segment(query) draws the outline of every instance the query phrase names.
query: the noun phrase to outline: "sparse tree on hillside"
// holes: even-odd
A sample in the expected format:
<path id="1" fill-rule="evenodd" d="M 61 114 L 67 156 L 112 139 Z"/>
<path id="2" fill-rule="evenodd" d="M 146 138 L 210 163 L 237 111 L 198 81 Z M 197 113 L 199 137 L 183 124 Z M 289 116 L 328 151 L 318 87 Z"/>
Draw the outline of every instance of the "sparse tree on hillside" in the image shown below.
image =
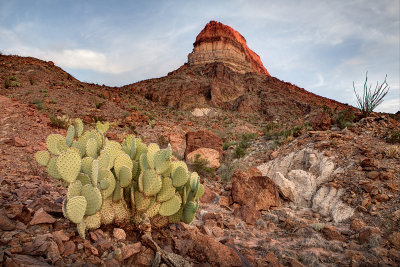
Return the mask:
<path id="1" fill-rule="evenodd" d="M 354 92 L 356 96 L 358 104 L 358 106 L 361 110 L 364 117 L 368 117 L 375 108 L 383 102 L 383 98 L 385 97 L 388 92 L 390 88 L 387 83 L 386 80 L 387 76 L 386 74 L 384 82 L 380 86 L 377 81 L 376 87 L 374 91 L 371 91 L 371 88 L 372 84 L 368 87 L 367 83 L 368 77 L 368 70 L 366 73 L 366 77 L 364 85 L 363 94 L 361 98 L 359 94 L 358 94 L 355 88 L 354 81 L 353 82 L 353 86 Z"/>

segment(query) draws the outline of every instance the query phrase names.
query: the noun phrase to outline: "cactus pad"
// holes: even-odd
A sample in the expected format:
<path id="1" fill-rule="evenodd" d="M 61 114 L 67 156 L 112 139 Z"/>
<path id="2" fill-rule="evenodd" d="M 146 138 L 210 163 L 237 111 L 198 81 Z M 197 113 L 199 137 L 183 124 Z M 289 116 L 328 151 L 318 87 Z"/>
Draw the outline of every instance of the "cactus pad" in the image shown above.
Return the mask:
<path id="1" fill-rule="evenodd" d="M 103 150 L 100 154 L 100 155 L 97 159 L 99 162 L 99 167 L 107 169 L 110 169 L 112 167 L 110 163 L 110 152 L 107 150 Z"/>
<path id="2" fill-rule="evenodd" d="M 182 218 L 181 218 L 183 222 L 184 222 L 187 224 L 191 223 L 193 220 L 195 216 L 196 212 L 198 208 L 198 203 L 196 204 L 195 202 L 191 201 L 189 201 L 185 206 L 183 211 Z"/>
<path id="3" fill-rule="evenodd" d="M 48 174 L 54 178 L 59 179 L 61 179 L 61 175 L 59 173 L 57 169 L 57 161 L 58 157 L 54 157 L 50 159 L 48 164 L 47 166 L 47 170 Z"/>
<path id="4" fill-rule="evenodd" d="M 83 157 L 86 153 L 86 141 L 82 138 L 78 139 L 77 141 L 73 141 L 71 148 L 72 147 L 77 148 L 80 152 L 80 156 Z"/>
<path id="5" fill-rule="evenodd" d="M 112 206 L 112 198 L 109 197 L 109 198 L 104 199 L 102 207 L 100 210 L 101 218 L 101 223 L 107 225 L 107 224 L 111 224 L 114 220 L 115 214 L 114 215 L 114 210 Z"/>
<path id="6" fill-rule="evenodd" d="M 132 173 L 130 169 L 126 166 L 122 166 L 120 169 L 119 174 L 120 186 L 124 188 L 125 187 L 129 186 L 132 180 Z"/>
<path id="7" fill-rule="evenodd" d="M 101 225 L 101 216 L 100 212 L 96 212 L 96 213 L 90 216 L 85 216 L 84 218 L 84 222 L 86 226 L 87 229 L 98 229 Z"/>
<path id="8" fill-rule="evenodd" d="M 81 172 L 81 173 L 78 174 L 77 180 L 79 180 L 81 182 L 82 186 L 87 184 L 91 184 L 91 180 L 87 174 Z"/>
<path id="9" fill-rule="evenodd" d="M 135 139 L 136 149 L 135 160 L 139 160 L 139 159 L 141 155 L 142 154 L 147 152 L 147 146 L 141 142 L 142 141 L 138 138 Z"/>
<path id="10" fill-rule="evenodd" d="M 81 181 L 77 180 L 76 180 L 68 186 L 67 196 L 67 200 L 68 200 L 76 196 L 80 196 L 81 194 L 82 185 Z"/>
<path id="11" fill-rule="evenodd" d="M 162 228 L 166 226 L 169 222 L 168 217 L 163 216 L 159 215 L 155 215 L 151 220 L 151 225 L 155 227 L 156 228 Z"/>
<path id="12" fill-rule="evenodd" d="M 122 198 L 120 201 L 111 203 L 114 210 L 115 215 L 114 219 L 117 224 L 122 223 L 123 223 L 130 220 L 131 214 L 124 200 Z"/>
<path id="13" fill-rule="evenodd" d="M 35 153 L 35 158 L 39 165 L 40 164 L 42 166 L 47 166 L 48 163 L 50 159 L 50 154 L 49 152 L 45 150 L 46 151 L 39 151 Z"/>
<path id="14" fill-rule="evenodd" d="M 187 181 L 189 176 L 186 170 L 181 166 L 179 166 L 173 171 L 172 176 L 172 182 L 174 187 L 180 187 L 186 184 Z"/>
<path id="15" fill-rule="evenodd" d="M 54 155 L 59 155 L 60 153 L 60 151 L 58 147 L 58 143 L 61 141 L 61 142 L 65 142 L 65 141 L 64 137 L 59 134 L 50 134 L 46 139 L 46 146 L 49 151 Z"/>
<path id="16" fill-rule="evenodd" d="M 103 133 L 103 134 L 107 132 L 109 128 L 109 124 L 108 122 L 104 123 L 104 124 L 99 121 L 97 121 L 96 125 L 96 129 L 102 133 Z"/>
<path id="17" fill-rule="evenodd" d="M 93 158 L 96 158 L 97 156 L 98 143 L 97 143 L 96 139 L 92 138 L 89 138 L 86 144 L 86 155 Z"/>
<path id="18" fill-rule="evenodd" d="M 149 207 L 150 203 L 150 199 L 149 197 L 145 197 L 141 192 L 135 191 L 134 195 L 135 199 L 136 210 L 140 212 L 140 211 L 144 211 Z"/>
<path id="19" fill-rule="evenodd" d="M 67 213 L 69 219 L 74 223 L 80 223 L 85 215 L 85 211 L 87 207 L 87 202 L 84 196 L 75 196 L 67 201 L 66 206 L 66 215 Z"/>
<path id="20" fill-rule="evenodd" d="M 80 118 L 76 118 L 73 123 L 75 127 L 76 131 L 76 136 L 79 137 L 82 135 L 84 128 L 84 126 L 82 120 Z"/>
<path id="21" fill-rule="evenodd" d="M 102 197 L 101 193 L 97 187 L 93 187 L 93 185 L 89 184 L 82 187 L 81 194 L 86 198 L 87 204 L 86 211 L 85 215 L 92 215 L 96 213 L 100 208 L 102 204 Z"/>
<path id="22" fill-rule="evenodd" d="M 160 191 L 157 195 L 157 201 L 162 202 L 166 201 L 172 198 L 175 194 L 175 188 L 172 184 L 172 180 L 168 177 L 164 177 L 162 180 L 162 187 Z"/>
<path id="23" fill-rule="evenodd" d="M 77 224 L 77 229 L 79 234 L 82 239 L 85 239 L 85 235 L 86 227 L 84 220 L 81 221 L 81 222 Z"/>
<path id="24" fill-rule="evenodd" d="M 119 174 L 120 169 L 124 166 L 128 167 L 131 171 L 132 169 L 132 165 L 133 165 L 132 161 L 128 155 L 124 153 L 123 153 L 119 155 L 115 158 L 114 165 L 114 170 L 117 175 Z"/>
<path id="25" fill-rule="evenodd" d="M 103 198 L 107 198 L 111 196 L 113 193 L 116 186 L 116 181 L 113 174 L 110 170 L 101 169 L 99 174 L 100 174 L 101 179 L 100 181 L 100 185 L 103 190 L 102 189 Z M 107 188 L 103 185 L 102 187 L 101 184 L 103 182 L 108 184 Z M 102 188 L 105 187 L 104 189 Z"/>
<path id="26" fill-rule="evenodd" d="M 147 160 L 150 167 L 150 168 L 154 169 L 154 156 L 160 149 L 158 145 L 154 143 L 150 143 L 147 148 Z"/>
<path id="27" fill-rule="evenodd" d="M 143 192 L 145 196 L 153 196 L 157 194 L 161 189 L 162 185 L 162 181 L 160 176 L 153 170 L 152 169 L 148 169 L 143 172 L 142 182 L 143 184 Z"/>
<path id="28" fill-rule="evenodd" d="M 201 183 L 200 185 L 199 183 L 198 188 L 195 195 L 194 200 L 196 200 L 200 199 L 203 195 L 205 191 L 204 187 Z"/>
<path id="29" fill-rule="evenodd" d="M 161 205 L 159 212 L 160 215 L 165 216 L 170 216 L 178 212 L 181 206 L 181 199 L 177 195 L 173 195 L 175 196 L 173 197 L 167 201 L 163 202 Z"/>
<path id="30" fill-rule="evenodd" d="M 165 150 L 159 150 L 154 156 L 154 165 L 156 170 L 158 174 L 160 174 L 166 171 L 167 171 L 170 166 L 170 161 L 166 159 L 167 157 L 166 158 L 167 151 Z"/>
<path id="31" fill-rule="evenodd" d="M 71 146 L 74 139 L 75 131 L 75 127 L 72 125 L 71 124 L 68 128 L 66 137 L 65 141 L 66 145 L 70 147 Z"/>
<path id="32" fill-rule="evenodd" d="M 139 160 L 139 165 L 141 170 L 151 169 L 150 168 L 150 166 L 148 162 L 146 153 L 142 153 Z"/>
<path id="33" fill-rule="evenodd" d="M 180 209 L 179 210 L 179 211 L 172 215 L 168 217 L 169 221 L 169 223 L 176 223 L 180 222 L 182 214 L 183 214 L 183 206 L 182 205 Z"/>
<path id="34" fill-rule="evenodd" d="M 81 159 L 79 154 L 73 151 L 68 151 L 64 153 L 63 153 L 58 157 L 57 162 L 57 169 L 63 180 L 70 183 L 74 181 L 77 177 L 79 173 L 81 166 Z"/>
<path id="35" fill-rule="evenodd" d="M 94 159 L 91 157 L 84 157 L 81 162 L 81 171 L 86 174 L 90 177 L 91 177 L 92 168 L 92 164 Z"/>
<path id="36" fill-rule="evenodd" d="M 158 214 L 161 205 L 162 204 L 154 199 L 156 198 L 152 198 L 149 206 L 145 213 L 145 215 L 149 218 L 150 218 Z"/>

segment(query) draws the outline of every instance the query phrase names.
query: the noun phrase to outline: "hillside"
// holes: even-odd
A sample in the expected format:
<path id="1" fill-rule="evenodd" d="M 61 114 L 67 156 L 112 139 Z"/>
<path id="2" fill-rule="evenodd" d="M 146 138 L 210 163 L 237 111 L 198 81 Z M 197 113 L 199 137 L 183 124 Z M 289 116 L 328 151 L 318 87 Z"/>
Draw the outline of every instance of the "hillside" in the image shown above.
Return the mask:
<path id="1" fill-rule="evenodd" d="M 118 88 L 80 82 L 52 63 L 29 57 L 0 55 L 0 266 L 287 266 L 397 266 L 400 261 L 400 173 L 400 123 L 386 114 L 375 114 L 371 117 L 361 118 L 352 107 L 321 97 L 271 76 L 256 54 L 247 47 L 244 37 L 228 26 L 211 21 L 195 40 L 193 52 L 189 56 L 189 62 L 165 77 L 148 80 Z M 121 225 L 108 225 L 87 232 L 85 241 L 78 235 L 75 224 L 63 217 L 62 204 L 67 192 L 61 181 L 53 178 L 34 159 L 35 152 L 46 149 L 46 137 L 53 132 L 66 136 L 66 127 L 61 120 L 54 119 L 56 115 L 82 119 L 87 126 L 93 127 L 96 121 L 109 121 L 111 125 L 106 138 L 120 142 L 129 134 L 134 134 L 148 144 L 152 142 L 164 147 L 170 142 L 175 158 L 188 162 L 190 170 L 199 172 L 205 191 L 194 221 L 188 225 L 183 223 L 171 224 L 161 229 L 152 229 L 151 235 L 158 247 L 144 237 L 144 229 L 136 229 L 131 222 Z M 193 155 L 199 152 L 209 163 L 193 161 Z"/>

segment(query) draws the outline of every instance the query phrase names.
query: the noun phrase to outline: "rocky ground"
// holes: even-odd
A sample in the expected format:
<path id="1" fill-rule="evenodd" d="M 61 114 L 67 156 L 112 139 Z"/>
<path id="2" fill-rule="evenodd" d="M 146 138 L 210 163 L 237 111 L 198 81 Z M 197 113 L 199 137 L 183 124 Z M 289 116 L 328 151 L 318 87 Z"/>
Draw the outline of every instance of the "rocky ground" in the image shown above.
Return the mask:
<path id="1" fill-rule="evenodd" d="M 321 120 L 313 124 L 315 129 L 302 130 L 297 137 L 290 136 L 278 144 L 264 136 L 262 130 L 266 123 L 259 115 L 250 115 L 215 109 L 192 112 L 163 107 L 137 95 L 129 98 L 119 94 L 117 89 L 81 83 L 54 67 L 29 61 L 22 70 L 9 63 L 2 61 L 8 68 L 1 68 L 0 116 L 0 266 L 67 266 L 101 265 L 112 266 L 124 265 L 147 266 L 165 264 L 169 265 L 222 266 L 398 266 L 400 261 L 400 165 L 396 153 L 388 154 L 387 132 L 398 129 L 400 124 L 385 114 L 362 119 L 342 130 Z M 100 117 L 113 123 L 108 138 L 121 141 L 125 135 L 135 132 L 147 142 L 171 143 L 177 157 L 181 159 L 200 148 L 209 149 L 204 156 L 216 155 L 213 159 L 220 168 L 214 176 L 205 172 L 202 178 L 206 188 L 198 214 L 190 225 L 176 224 L 151 233 L 158 247 L 129 225 L 103 227 L 88 234 L 86 240 L 80 238 L 73 224 L 62 217 L 61 204 L 66 192 L 60 183 L 49 176 L 33 159 L 34 152 L 45 148 L 45 137 L 51 133 L 65 134 L 65 130 L 51 125 L 50 114 L 81 117 L 89 124 Z M 257 133 L 258 137 L 250 141 L 243 157 L 239 159 L 232 156 L 242 133 Z M 11 75 L 16 76 L 21 86 L 4 88 L 3 81 Z M 232 171 L 237 168 L 231 179 L 223 179 L 227 173 L 221 171 L 223 167 Z M 98 109 L 94 100 L 106 102 Z M 38 98 L 42 100 L 40 106 L 33 100 Z M 222 147 L 229 142 L 237 142 L 231 146 Z"/>

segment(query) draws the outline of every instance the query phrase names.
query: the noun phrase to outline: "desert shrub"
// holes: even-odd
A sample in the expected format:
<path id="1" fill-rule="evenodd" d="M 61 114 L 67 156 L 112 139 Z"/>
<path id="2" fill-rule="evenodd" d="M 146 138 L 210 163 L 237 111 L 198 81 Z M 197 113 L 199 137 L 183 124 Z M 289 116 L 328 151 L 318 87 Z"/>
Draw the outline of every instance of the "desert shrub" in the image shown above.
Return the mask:
<path id="1" fill-rule="evenodd" d="M 215 175 L 215 170 L 212 168 L 208 167 L 209 162 L 207 159 L 201 158 L 201 156 L 200 154 L 196 154 L 194 160 L 189 163 L 189 169 L 194 172 L 197 172 L 199 175 L 204 176 L 209 176 L 214 177 Z"/>
<path id="2" fill-rule="evenodd" d="M 34 104 L 36 108 L 36 109 L 41 110 L 43 109 L 43 101 L 41 99 L 37 98 L 36 98 L 32 100 L 32 104 Z"/>
<path id="3" fill-rule="evenodd" d="M 400 152 L 400 146 L 396 145 L 392 145 L 388 146 L 385 150 L 385 156 L 389 158 L 399 158 Z"/>
<path id="4" fill-rule="evenodd" d="M 166 148 L 168 146 L 169 142 L 168 138 L 166 136 L 162 135 L 160 135 L 157 140 L 158 145 L 162 148 Z"/>
<path id="5" fill-rule="evenodd" d="M 94 102 L 96 109 L 100 109 L 105 103 L 105 101 L 99 101 L 96 99 L 94 99 Z"/>
<path id="6" fill-rule="evenodd" d="M 224 142 L 223 145 L 223 150 L 227 150 L 228 149 L 232 146 L 237 144 L 237 142 L 231 141 L 227 141 L 229 142 Z"/>
<path id="7" fill-rule="evenodd" d="M 356 117 L 352 108 L 347 108 L 347 109 L 338 113 L 335 119 L 338 127 L 341 129 L 343 129 L 352 125 Z"/>
<path id="8" fill-rule="evenodd" d="M 400 143 L 400 128 L 396 129 L 394 129 L 386 133 L 386 140 L 388 143 L 392 143 L 392 144 L 396 143 Z"/>
<path id="9" fill-rule="evenodd" d="M 4 85 L 5 89 L 9 89 L 7 88 L 11 87 L 11 81 L 8 79 L 4 79 Z"/>
<path id="10" fill-rule="evenodd" d="M 29 79 L 30 84 L 33 85 L 34 85 L 34 80 L 32 76 L 30 76 Z"/>
<path id="11" fill-rule="evenodd" d="M 186 164 L 182 161 L 172 161 L 172 151 L 170 145 L 165 149 L 160 149 L 157 144 L 152 143 L 147 146 L 140 139 L 130 135 L 121 143 L 109 140 L 105 137 L 109 127 L 108 123 L 96 123 L 96 129 L 89 129 L 84 132 L 84 125 L 80 119 L 75 119 L 69 127 L 65 137 L 58 134 L 51 134 L 46 139 L 46 146 L 48 150 L 36 152 L 35 159 L 40 165 L 45 166 L 49 175 L 62 182 L 64 186 L 68 187 L 66 197 L 63 202 L 63 215 L 77 225 L 78 234 L 84 239 L 87 229 L 97 229 L 102 225 L 136 225 L 138 229 L 143 229 L 147 232 L 151 232 L 152 227 L 160 228 L 172 223 L 183 222 L 189 224 L 194 218 L 199 206 L 199 200 L 204 192 L 204 188 L 197 173 L 190 173 Z"/>
<path id="12" fill-rule="evenodd" d="M 370 115 L 376 107 L 382 103 L 384 98 L 388 92 L 390 88 L 387 83 L 386 80 L 387 76 L 386 74 L 384 82 L 380 86 L 377 81 L 377 83 L 375 88 L 374 91 L 371 91 L 371 84 L 368 88 L 367 82 L 368 78 L 368 72 L 366 72 L 366 78 L 364 84 L 363 93 L 362 97 L 358 94 L 355 88 L 354 81 L 353 84 L 353 89 L 357 99 L 357 102 L 358 106 L 361 110 L 363 116 L 366 117 Z"/>
<path id="13" fill-rule="evenodd" d="M 250 146 L 250 141 L 256 138 L 257 136 L 257 134 L 253 133 L 245 133 L 240 136 L 240 138 L 239 142 L 236 146 L 234 153 L 235 158 L 240 158 L 245 156 L 247 148 Z"/>
<path id="14" fill-rule="evenodd" d="M 72 121 L 67 115 L 60 116 L 52 115 L 51 114 L 50 119 L 51 125 L 54 127 L 65 129 L 66 129 L 71 125 Z"/>

